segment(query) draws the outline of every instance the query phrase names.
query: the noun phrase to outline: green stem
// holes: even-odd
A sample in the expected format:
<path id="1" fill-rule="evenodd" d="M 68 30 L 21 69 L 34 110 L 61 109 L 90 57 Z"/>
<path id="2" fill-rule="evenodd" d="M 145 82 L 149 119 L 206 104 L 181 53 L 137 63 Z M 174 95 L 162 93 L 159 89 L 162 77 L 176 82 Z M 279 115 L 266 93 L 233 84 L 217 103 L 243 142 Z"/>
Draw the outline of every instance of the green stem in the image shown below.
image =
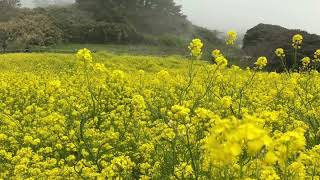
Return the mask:
<path id="1" fill-rule="evenodd" d="M 242 118 L 241 117 L 242 101 L 244 92 L 245 92 L 245 88 L 249 85 L 250 85 L 254 78 L 257 72 L 257 70 L 255 70 L 253 74 L 249 80 L 248 81 L 247 80 L 245 84 L 241 89 L 239 95 L 240 95 L 239 99 L 238 114 L 238 118 Z"/>
<path id="2" fill-rule="evenodd" d="M 188 69 L 188 83 L 187 85 L 182 91 L 179 98 L 180 105 L 181 105 L 188 91 L 192 84 L 195 77 L 194 72 L 193 74 L 194 68 L 194 60 L 192 57 L 191 62 Z"/>
<path id="3" fill-rule="evenodd" d="M 282 56 L 281 58 L 281 62 L 283 67 L 287 74 L 289 73 L 284 59 L 283 58 Z"/>
<path id="4" fill-rule="evenodd" d="M 197 180 L 198 178 L 198 171 L 196 166 L 195 159 L 194 159 L 191 147 L 190 139 L 189 134 L 189 129 L 187 129 L 187 134 L 186 132 L 187 138 L 187 148 L 189 152 L 191 160 L 192 166 L 194 170 L 195 174 L 195 179 Z"/>
<path id="5" fill-rule="evenodd" d="M 288 144 L 286 144 L 286 151 L 285 160 L 284 175 L 284 180 L 287 180 L 288 178 L 287 172 L 288 162 Z"/>
<path id="6" fill-rule="evenodd" d="M 297 65 L 297 48 L 295 48 L 294 55 L 294 60 L 293 69 L 294 71 Z"/>

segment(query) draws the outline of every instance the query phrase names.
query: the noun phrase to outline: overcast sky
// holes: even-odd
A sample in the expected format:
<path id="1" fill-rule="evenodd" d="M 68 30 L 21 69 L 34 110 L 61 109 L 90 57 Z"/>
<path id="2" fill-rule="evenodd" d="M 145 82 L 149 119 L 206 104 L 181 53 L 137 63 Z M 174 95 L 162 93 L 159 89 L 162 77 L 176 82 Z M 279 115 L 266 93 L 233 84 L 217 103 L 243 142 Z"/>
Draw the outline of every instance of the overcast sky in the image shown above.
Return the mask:
<path id="1" fill-rule="evenodd" d="M 214 29 L 225 31 L 232 29 L 242 32 L 246 32 L 246 30 L 260 23 L 280 25 L 292 29 L 302 29 L 312 33 L 320 34 L 320 0 L 176 0 L 177 3 L 183 5 L 183 11 L 193 23 L 199 25 Z"/>

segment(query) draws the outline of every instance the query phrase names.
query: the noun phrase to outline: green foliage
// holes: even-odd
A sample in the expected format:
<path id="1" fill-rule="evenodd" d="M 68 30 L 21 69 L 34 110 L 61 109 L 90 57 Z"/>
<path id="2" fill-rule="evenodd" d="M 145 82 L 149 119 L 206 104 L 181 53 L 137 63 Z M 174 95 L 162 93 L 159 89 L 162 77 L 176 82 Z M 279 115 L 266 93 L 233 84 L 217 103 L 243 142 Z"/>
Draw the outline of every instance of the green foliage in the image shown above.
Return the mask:
<path id="1" fill-rule="evenodd" d="M 118 44 L 129 44 L 157 46 L 161 49 L 165 46 L 171 53 L 180 54 L 185 53 L 189 40 L 195 37 L 200 37 L 207 44 L 208 52 L 223 45 L 217 37 L 217 33 L 203 28 L 197 27 L 192 25 L 181 12 L 181 7 L 176 5 L 173 0 L 120 0 L 116 1 L 106 0 L 80 0 L 74 5 L 41 7 L 33 9 L 12 8 L 2 15 L 0 13 L 0 20 L 13 26 L 11 29 L 12 41 L 6 40 L 0 40 L 4 48 L 9 44 L 12 49 L 21 48 L 27 48 L 52 45 L 60 41 L 67 43 L 103 44 L 107 43 Z M 210 52 L 205 59 L 211 60 Z M 0 39 L 6 39 L 3 32 Z M 166 49 L 163 54 L 168 54 Z"/>
<path id="2" fill-rule="evenodd" d="M 0 22 L 4 22 L 8 21 L 13 18 L 14 18 L 18 15 L 21 10 L 17 8 L 19 4 L 15 4 L 14 2 L 18 3 L 17 2 L 19 1 L 11 0 L 0 0 Z"/>
<path id="3" fill-rule="evenodd" d="M 0 42 L 1 48 L 5 51 L 7 49 L 9 41 L 11 40 L 12 36 L 11 25 L 10 23 L 0 23 Z"/>
<path id="4" fill-rule="evenodd" d="M 189 30 L 190 23 L 187 21 L 185 16 L 181 14 L 181 7 L 176 5 L 173 0 L 142 0 L 120 0 L 116 1 L 108 0 L 103 1 L 101 0 L 78 0 L 77 3 L 81 9 L 85 10 L 93 15 L 94 19 L 99 22 L 116 23 L 125 24 L 129 27 L 134 27 L 136 31 L 142 34 L 155 35 L 161 35 L 170 34 L 179 35 Z"/>
<path id="5" fill-rule="evenodd" d="M 96 21 L 91 14 L 86 11 L 81 10 L 74 6 L 68 6 L 66 7 L 58 7 L 38 8 L 35 10 L 37 14 L 38 13 L 47 15 L 57 27 L 63 31 L 63 35 L 64 41 L 68 42 L 85 43 L 99 43 L 114 42 L 118 43 L 135 42 L 139 37 L 139 36 L 134 27 L 129 24 L 114 22 L 100 21 Z"/>
<path id="6" fill-rule="evenodd" d="M 93 34 L 98 34 L 98 36 L 97 38 L 101 39 L 102 36 L 104 41 L 105 42 L 118 42 L 116 43 L 135 41 L 139 38 L 139 36 L 134 27 L 129 24 L 121 23 L 100 22 L 99 21 L 96 25 L 95 30 L 99 32 Z M 101 33 L 100 37 L 99 34 L 99 33 Z"/>
<path id="7" fill-rule="evenodd" d="M 133 15 L 136 16 L 146 11 L 152 11 L 156 14 L 163 14 L 171 16 L 178 16 L 182 15 L 180 6 L 176 5 L 173 0 L 116 0 L 118 1 L 110 0 L 77 0 L 77 2 L 81 8 L 92 12 L 97 20 L 101 20 L 122 21 L 124 17 L 128 17 Z"/>
<path id="8" fill-rule="evenodd" d="M 176 36 L 170 35 L 162 35 L 164 36 L 160 36 L 158 40 L 161 45 L 172 47 L 182 47 L 187 43 L 184 40 Z"/>
<path id="9" fill-rule="evenodd" d="M 193 35 L 195 37 L 199 37 L 204 41 L 205 41 L 217 44 L 222 44 L 222 40 L 217 37 L 219 32 L 217 31 L 212 31 L 208 29 L 196 26 L 194 26 L 194 30 L 195 28 Z"/>
<path id="10" fill-rule="evenodd" d="M 3 45 L 8 43 L 9 37 L 11 40 L 11 45 L 15 48 L 24 48 L 28 49 L 33 46 L 46 46 L 54 44 L 61 41 L 61 31 L 51 22 L 49 18 L 43 15 L 37 15 L 28 14 L 30 15 L 21 16 L 3 24 L 6 28 L 3 34 L 4 39 L 3 40 Z"/>

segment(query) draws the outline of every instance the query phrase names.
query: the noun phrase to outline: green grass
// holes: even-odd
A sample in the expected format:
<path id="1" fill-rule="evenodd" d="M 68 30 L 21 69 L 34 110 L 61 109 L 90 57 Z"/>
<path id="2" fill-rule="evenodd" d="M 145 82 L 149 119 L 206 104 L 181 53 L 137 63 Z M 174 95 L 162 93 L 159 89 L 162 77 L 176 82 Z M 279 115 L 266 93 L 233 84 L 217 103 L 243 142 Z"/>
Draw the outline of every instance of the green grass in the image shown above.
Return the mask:
<path id="1" fill-rule="evenodd" d="M 151 45 L 136 45 L 128 44 L 124 45 L 116 44 L 61 44 L 52 46 L 48 49 L 64 50 L 69 51 L 75 51 L 82 48 L 87 48 L 93 51 L 101 52 L 105 52 L 118 55 L 130 55 L 159 56 L 169 56 L 176 55 L 186 57 L 189 53 L 186 48 L 178 47 L 159 46 Z M 229 56 L 228 60 L 230 65 L 237 65 L 244 68 L 252 65 L 252 62 L 246 61 L 240 61 L 243 55 L 240 49 L 235 47 L 228 49 L 223 46 L 218 46 L 216 47 L 211 47 L 214 49 L 219 49 L 227 55 Z M 203 59 L 207 61 L 211 61 L 211 48 L 206 47 L 203 54 Z M 187 47 L 187 43 L 186 45 L 185 47 Z"/>
<path id="2" fill-rule="evenodd" d="M 186 58 L 189 53 L 187 49 L 188 43 L 183 47 L 173 47 L 161 45 L 129 44 L 76 44 L 68 43 L 70 44 L 64 43 L 66 44 L 60 44 L 47 47 L 43 48 L 35 47 L 32 52 L 37 52 L 39 49 L 41 53 L 45 52 L 50 53 L 64 54 L 66 53 L 73 54 L 77 52 L 78 49 L 87 48 L 98 53 L 103 53 L 116 55 L 135 56 L 148 56 L 159 57 L 178 56 Z M 255 63 L 247 60 L 241 60 L 243 56 L 241 49 L 234 47 L 227 49 L 224 45 L 216 46 L 210 45 L 212 46 L 205 46 L 203 53 L 202 60 L 209 62 L 213 61 L 211 54 L 212 49 L 220 49 L 227 57 L 229 62 L 229 66 L 234 65 L 239 66 L 243 68 L 253 65 L 251 64 Z"/>
<path id="3" fill-rule="evenodd" d="M 52 46 L 47 49 L 51 49 L 72 51 L 77 50 L 83 48 L 87 48 L 93 51 L 103 52 L 107 52 L 115 54 L 121 54 L 140 55 L 152 55 L 159 56 L 178 55 L 182 55 L 186 54 L 186 50 L 181 48 L 164 46 L 146 45 L 136 45 L 128 44 L 124 45 L 116 44 L 61 44 L 53 46 Z"/>
<path id="4" fill-rule="evenodd" d="M 94 61 L 105 64 L 105 66 L 111 69 L 118 70 L 122 70 L 129 73 L 140 69 L 150 73 L 157 72 L 163 69 L 173 72 L 178 72 L 185 69 L 189 64 L 189 60 L 181 56 L 166 56 L 166 57 L 139 55 L 118 55 L 111 53 L 103 52 L 99 52 L 94 54 Z M 76 63 L 76 56 L 73 54 L 49 53 L 16 53 L 14 54 L 4 54 L 0 55 L 0 71 L 5 72 L 5 71 L 26 72 L 40 72 L 44 70 L 49 70 L 57 73 L 64 72 L 72 71 Z M 203 61 L 198 61 L 197 64 L 202 66 L 205 62 Z"/>

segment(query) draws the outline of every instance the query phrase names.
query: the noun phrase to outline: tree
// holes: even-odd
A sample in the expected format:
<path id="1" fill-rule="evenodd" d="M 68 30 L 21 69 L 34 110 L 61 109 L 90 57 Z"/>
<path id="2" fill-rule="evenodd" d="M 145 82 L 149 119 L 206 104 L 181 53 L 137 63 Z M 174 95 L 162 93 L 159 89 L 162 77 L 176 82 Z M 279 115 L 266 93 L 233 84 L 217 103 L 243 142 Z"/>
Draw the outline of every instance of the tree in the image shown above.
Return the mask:
<path id="1" fill-rule="evenodd" d="M 10 40 L 12 40 L 12 28 L 11 23 L 6 22 L 4 23 L 0 23 L 0 42 L 1 48 L 4 50 L 2 51 L 6 51 L 7 48 Z"/>
<path id="2" fill-rule="evenodd" d="M 102 21 L 106 22 L 126 24 L 135 28 L 137 32 L 144 34 L 160 35 L 161 34 L 177 34 L 177 32 L 181 32 L 181 28 L 183 28 L 184 24 L 188 24 L 185 16 L 181 12 L 181 6 L 176 5 L 175 0 L 76 0 L 77 5 L 82 9 L 87 11 L 92 14 L 96 21 Z"/>
<path id="3" fill-rule="evenodd" d="M 6 48 L 7 47 L 9 39 L 15 48 L 24 48 L 28 49 L 34 46 L 45 46 L 54 44 L 60 42 L 62 38 L 62 33 L 60 29 L 56 27 L 48 17 L 44 15 L 38 14 L 34 15 L 30 14 L 32 15 L 27 15 L 18 17 L 11 20 L 5 24 L 8 29 L 4 28 L 5 30 L 2 34 L 0 29 L 0 36 L 2 41 L 2 46 Z"/>
<path id="4" fill-rule="evenodd" d="M 1 10 L 6 9 L 19 7 L 21 4 L 20 5 L 20 0 L 0 0 L 0 8 Z"/>
<path id="5" fill-rule="evenodd" d="M 181 10 L 181 6 L 175 4 L 174 0 L 76 0 L 77 4 L 82 8 L 92 12 L 96 15 L 96 18 L 100 19 L 107 18 L 111 19 L 118 18 L 122 16 L 128 17 L 134 15 L 142 14 L 146 11 L 152 11 L 155 13 L 163 15 L 164 14 L 170 16 L 182 16 Z"/>
<path id="6" fill-rule="evenodd" d="M 20 0 L 0 0 L 0 22 L 5 22 L 7 21 L 16 15 L 18 10 L 20 9 L 16 8 L 20 6 Z"/>

